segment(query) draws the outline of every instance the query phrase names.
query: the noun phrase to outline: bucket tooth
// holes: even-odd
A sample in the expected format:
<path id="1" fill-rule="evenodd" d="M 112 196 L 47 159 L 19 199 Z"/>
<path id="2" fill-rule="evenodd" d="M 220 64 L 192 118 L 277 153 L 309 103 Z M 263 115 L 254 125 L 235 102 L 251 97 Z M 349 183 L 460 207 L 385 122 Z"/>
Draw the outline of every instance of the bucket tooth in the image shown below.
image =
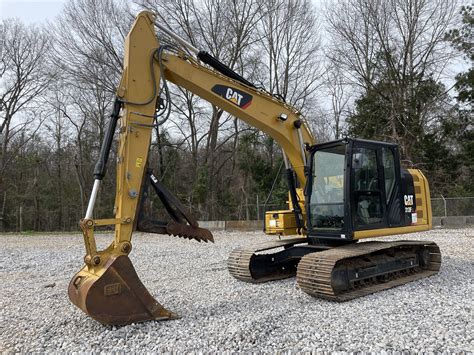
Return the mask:
<path id="1" fill-rule="evenodd" d="M 92 273 L 87 265 L 74 276 L 69 285 L 68 294 L 71 302 L 100 323 L 110 325 L 124 325 L 151 320 L 167 320 L 179 318 L 176 314 L 163 307 L 148 291 L 140 280 L 128 256 L 124 255 L 110 257 L 102 267 L 98 266 Z"/>
<path id="2" fill-rule="evenodd" d="M 209 241 L 214 242 L 213 235 L 209 230 L 195 226 L 182 224 L 173 222 L 169 222 L 166 228 L 168 233 L 172 235 L 188 239 L 194 239 L 200 242 L 203 241 L 207 242 Z"/>

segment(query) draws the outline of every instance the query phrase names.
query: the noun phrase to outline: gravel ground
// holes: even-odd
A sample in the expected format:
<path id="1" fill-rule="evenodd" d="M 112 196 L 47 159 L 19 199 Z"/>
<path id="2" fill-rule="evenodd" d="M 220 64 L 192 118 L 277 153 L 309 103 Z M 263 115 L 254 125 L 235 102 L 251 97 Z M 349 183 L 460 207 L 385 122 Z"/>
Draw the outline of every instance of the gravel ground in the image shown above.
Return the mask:
<path id="1" fill-rule="evenodd" d="M 91 351 L 154 351 L 158 352 L 255 351 L 425 351 L 474 352 L 473 306 L 474 286 L 474 228 L 451 230 L 439 229 L 410 236 L 414 239 L 435 241 L 442 249 L 443 265 L 439 275 L 345 303 L 334 303 L 310 297 L 295 287 L 295 278 L 259 285 L 247 284 L 233 279 L 226 270 L 226 260 L 230 251 L 238 246 L 269 239 L 261 232 L 242 233 L 215 232 L 216 244 L 205 244 L 163 236 L 139 234 L 134 237 L 134 248 L 131 258 L 142 280 L 149 290 L 165 307 L 180 314 L 182 319 L 165 322 L 150 322 L 115 328 L 101 325 L 86 316 L 67 300 L 67 286 L 70 279 L 82 265 L 83 248 L 81 235 L 6 235 L 0 236 L 0 352 Z M 109 238 L 101 234 L 98 241 L 104 246 Z"/>

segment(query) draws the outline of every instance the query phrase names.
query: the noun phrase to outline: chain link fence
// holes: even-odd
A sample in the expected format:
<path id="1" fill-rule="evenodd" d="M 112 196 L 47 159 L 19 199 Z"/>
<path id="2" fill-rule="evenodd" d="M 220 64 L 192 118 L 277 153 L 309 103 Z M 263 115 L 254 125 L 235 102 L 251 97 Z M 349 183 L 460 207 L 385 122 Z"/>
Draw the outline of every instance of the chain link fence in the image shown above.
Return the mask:
<path id="1" fill-rule="evenodd" d="M 474 197 L 442 197 L 436 197 L 431 199 L 433 217 L 465 216 L 474 216 Z M 265 206 L 254 204 L 235 206 L 236 213 L 234 214 L 240 217 L 237 219 L 248 220 L 260 220 L 264 219 L 266 211 L 281 210 L 287 210 L 288 206 L 285 204 L 269 204 Z"/>
<path id="2" fill-rule="evenodd" d="M 433 217 L 463 216 L 474 216 L 474 197 L 449 197 L 445 198 L 442 196 L 431 199 Z M 279 210 L 288 210 L 288 205 L 269 204 L 265 206 L 254 204 L 250 204 L 248 205 L 243 205 L 239 206 L 239 213 L 236 214 L 242 217 L 240 219 L 256 220 L 260 220 L 264 218 L 266 211 Z"/>
<path id="3" fill-rule="evenodd" d="M 60 230 L 69 231 L 78 231 L 78 221 L 83 217 L 80 210 L 72 208 L 67 208 L 59 215 L 58 211 L 52 211 L 38 210 L 31 206 L 23 206 L 11 211 L 7 211 L 8 225 L 0 225 L 0 232 L 15 231 L 51 231 L 58 230 L 57 225 L 61 225 Z M 474 216 L 474 197 L 453 197 L 445 198 L 442 196 L 431 199 L 433 215 L 435 217 L 464 216 Z M 264 220 L 266 211 L 287 210 L 288 206 L 285 204 L 243 204 L 236 206 L 226 206 L 226 216 L 220 216 L 219 220 Z"/>
<path id="4" fill-rule="evenodd" d="M 437 217 L 460 216 L 474 216 L 474 197 L 442 197 L 432 198 L 431 200 L 433 216 Z"/>

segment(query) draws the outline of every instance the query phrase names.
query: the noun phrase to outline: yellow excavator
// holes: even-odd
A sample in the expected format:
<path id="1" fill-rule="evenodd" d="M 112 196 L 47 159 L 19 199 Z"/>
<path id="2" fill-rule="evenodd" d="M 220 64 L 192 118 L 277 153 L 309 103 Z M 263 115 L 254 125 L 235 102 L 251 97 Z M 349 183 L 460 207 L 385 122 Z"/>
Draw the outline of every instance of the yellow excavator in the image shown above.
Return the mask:
<path id="1" fill-rule="evenodd" d="M 125 54 L 122 78 L 117 90 L 116 99 L 94 172 L 94 183 L 85 218 L 80 221 L 86 251 L 84 267 L 72 278 L 68 290 L 70 301 L 102 324 L 121 325 L 150 320 L 163 320 L 177 318 L 175 314 L 158 303 L 141 282 L 128 256 L 132 249 L 131 238 L 133 230 L 171 235 L 202 241 L 214 241 L 211 232 L 201 227 L 178 200 L 160 182 L 147 163 L 152 131 L 156 126 L 164 123 L 169 115 L 171 102 L 168 81 L 184 88 L 271 136 L 282 148 L 289 189 L 289 210 L 265 212 L 265 232 L 281 238 L 256 246 L 248 246 L 234 250 L 228 258 L 228 269 L 231 275 L 242 281 L 256 283 L 296 276 L 297 284 L 301 290 L 311 295 L 337 301 L 344 301 L 402 284 L 437 273 L 441 263 L 440 251 L 436 243 L 423 241 L 357 242 L 362 239 L 430 230 L 432 220 L 428 182 L 420 170 L 401 168 L 397 146 L 389 143 L 347 138 L 317 145 L 300 113 L 293 107 L 249 82 L 204 51 L 199 50 L 157 22 L 151 12 L 144 11 L 138 15 L 125 42 Z M 93 219 L 93 210 L 118 123 L 119 127 L 116 193 L 113 219 Z M 145 215 L 143 207 L 151 186 L 171 218 L 164 222 Z M 94 227 L 114 225 L 114 240 L 105 250 L 98 250 L 94 236 Z M 175 40 L 176 46 L 161 46 L 155 32 L 155 25 Z"/>

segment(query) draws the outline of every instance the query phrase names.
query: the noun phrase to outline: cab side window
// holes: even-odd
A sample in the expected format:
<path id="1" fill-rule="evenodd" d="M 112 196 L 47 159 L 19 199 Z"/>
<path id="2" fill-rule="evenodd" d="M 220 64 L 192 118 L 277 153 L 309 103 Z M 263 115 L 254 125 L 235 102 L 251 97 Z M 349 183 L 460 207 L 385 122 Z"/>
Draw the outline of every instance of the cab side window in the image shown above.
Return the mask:
<path id="1" fill-rule="evenodd" d="M 376 150 L 368 148 L 356 148 L 353 150 L 352 163 L 353 175 L 352 188 L 354 201 L 355 215 L 355 226 L 363 226 L 382 223 L 383 219 L 382 200 Z"/>
<path id="2" fill-rule="evenodd" d="M 387 204 L 389 204 L 391 196 L 393 192 L 395 184 L 395 163 L 394 156 L 392 150 L 383 147 L 382 152 L 382 156 L 384 171 L 384 176 L 385 188 L 386 200 Z"/>

